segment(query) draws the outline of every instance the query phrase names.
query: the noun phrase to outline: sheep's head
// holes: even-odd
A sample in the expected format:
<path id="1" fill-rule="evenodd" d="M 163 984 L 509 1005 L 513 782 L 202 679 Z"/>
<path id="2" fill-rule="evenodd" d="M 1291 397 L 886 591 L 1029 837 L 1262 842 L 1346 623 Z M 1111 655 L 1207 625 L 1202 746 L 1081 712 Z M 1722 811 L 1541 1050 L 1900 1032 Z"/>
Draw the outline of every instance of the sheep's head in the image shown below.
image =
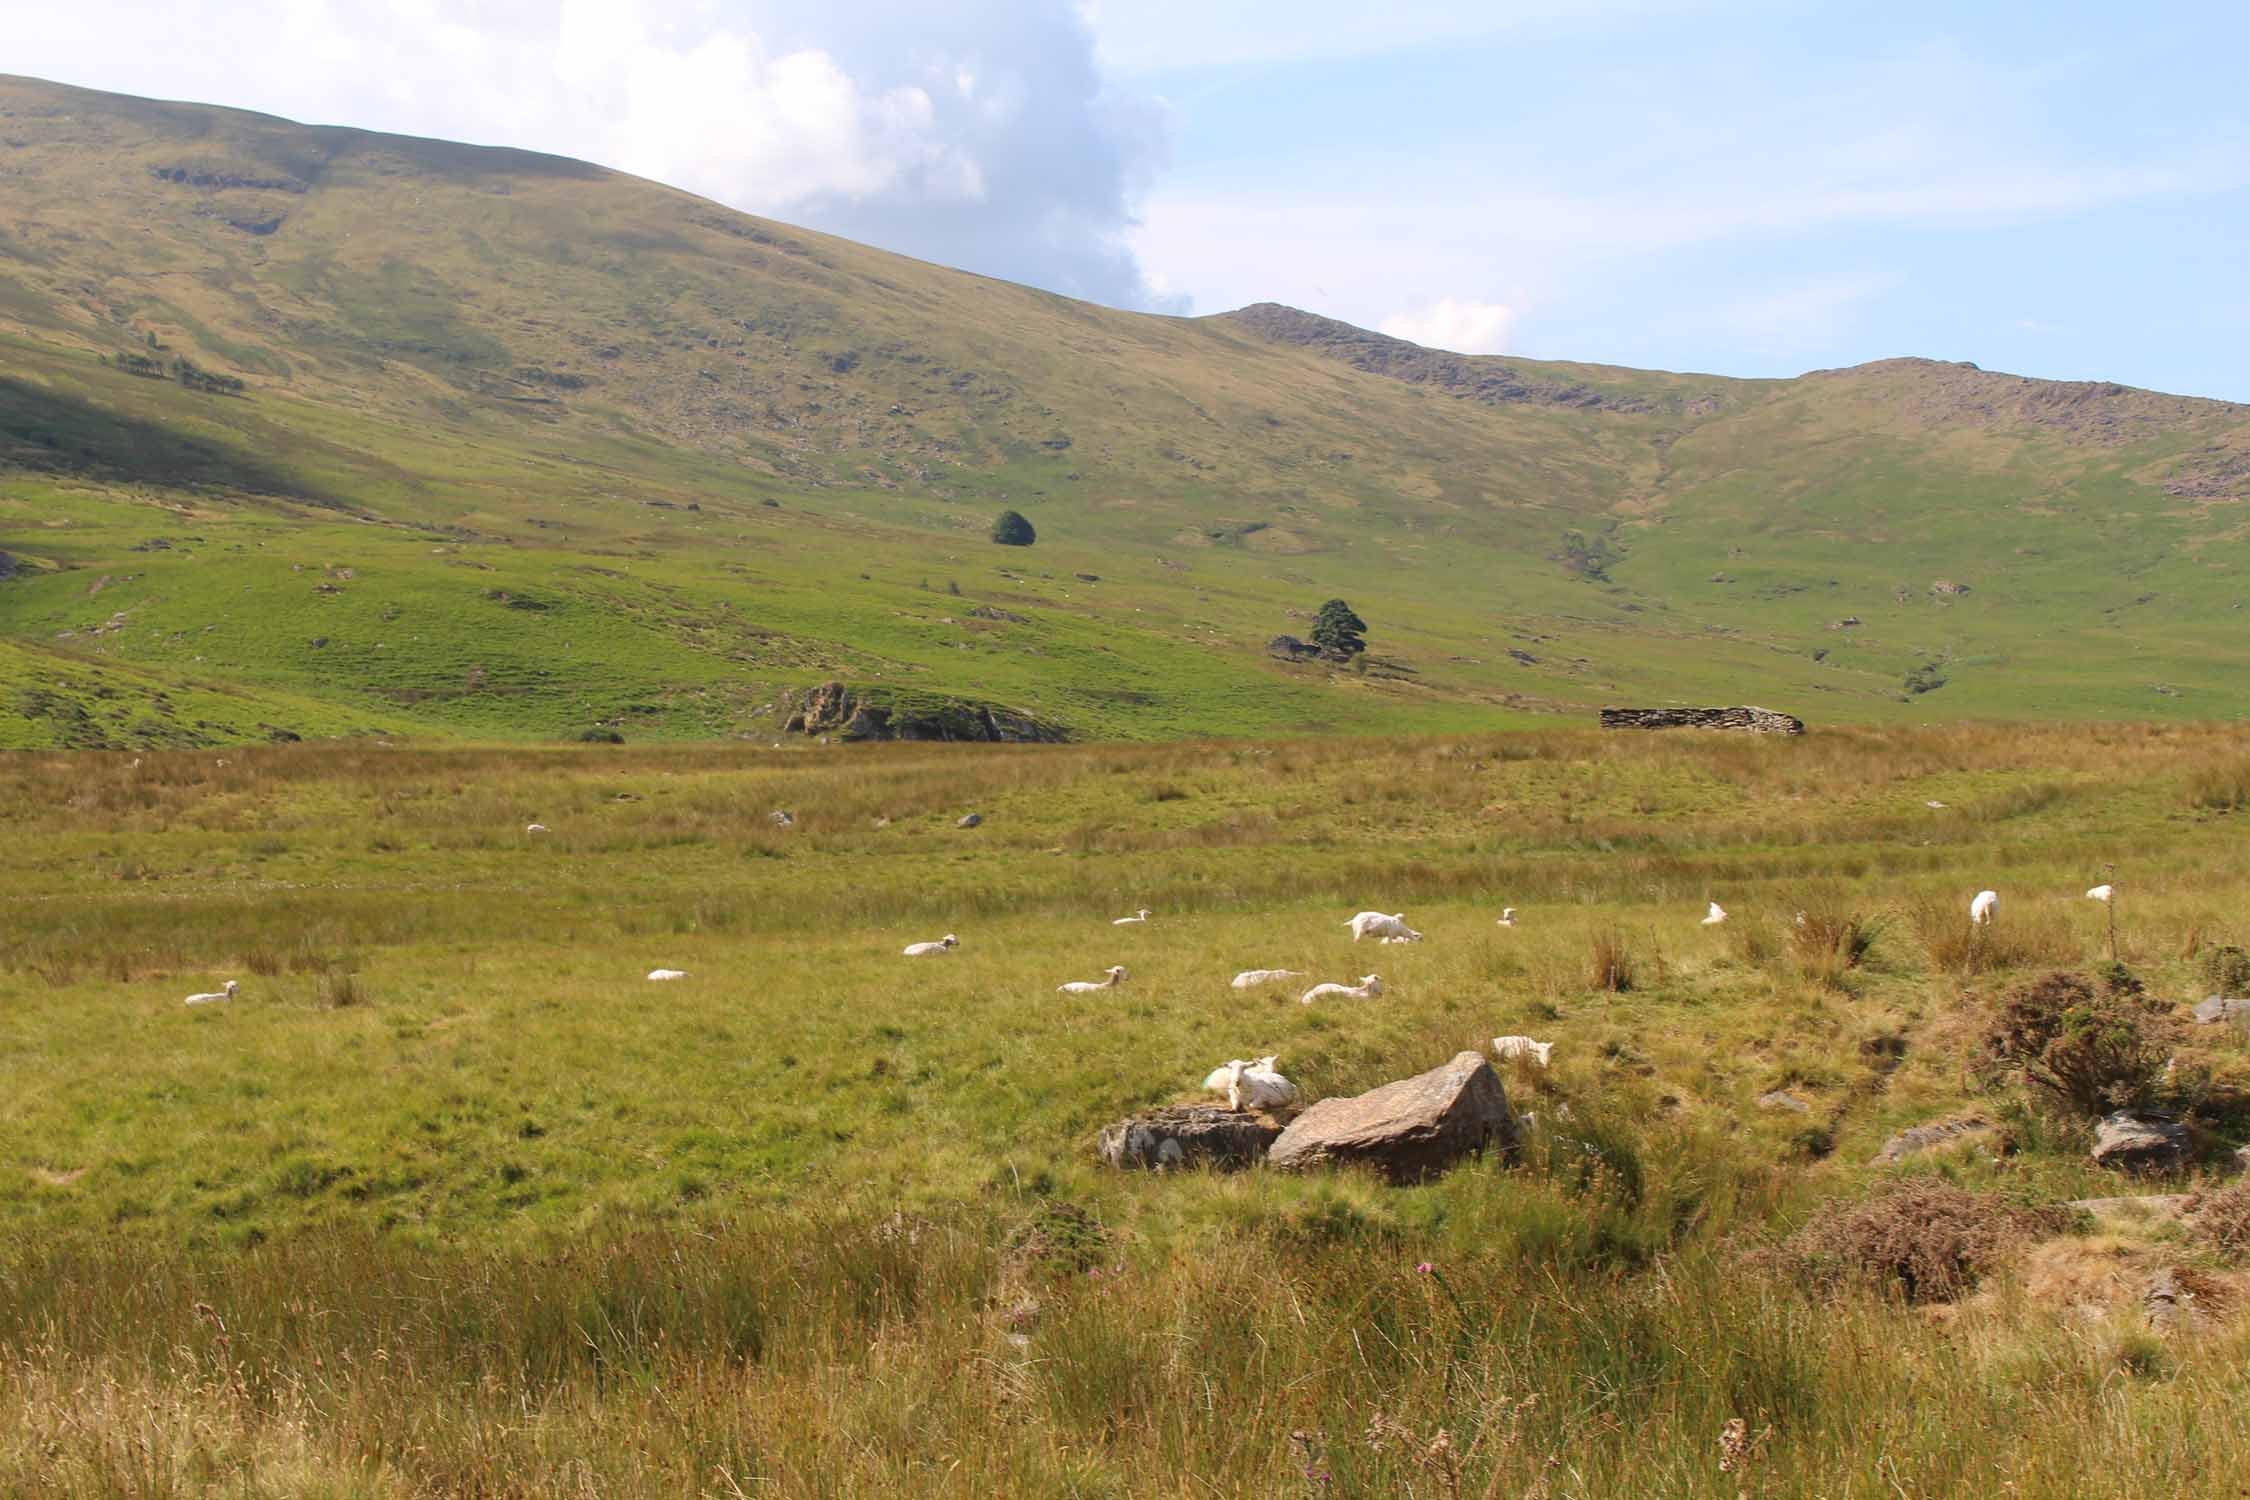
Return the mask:
<path id="1" fill-rule="evenodd" d="M 959 939 L 954 934 L 948 933 L 941 940 L 941 946 L 945 947 L 950 949 L 959 945 Z"/>
<path id="2" fill-rule="evenodd" d="M 1128 976 L 1126 966 L 1118 965 L 1110 968 L 1107 972 L 1112 981 L 1121 981 Z"/>
<path id="3" fill-rule="evenodd" d="M 237 994 L 239 989 L 239 982 L 229 979 L 223 987 L 224 993 L 231 997 Z"/>
<path id="4" fill-rule="evenodd" d="M 1382 990 L 1382 983 L 1378 975 L 1370 974 L 1361 978 L 1360 986 L 1373 994 L 1380 994 Z"/>

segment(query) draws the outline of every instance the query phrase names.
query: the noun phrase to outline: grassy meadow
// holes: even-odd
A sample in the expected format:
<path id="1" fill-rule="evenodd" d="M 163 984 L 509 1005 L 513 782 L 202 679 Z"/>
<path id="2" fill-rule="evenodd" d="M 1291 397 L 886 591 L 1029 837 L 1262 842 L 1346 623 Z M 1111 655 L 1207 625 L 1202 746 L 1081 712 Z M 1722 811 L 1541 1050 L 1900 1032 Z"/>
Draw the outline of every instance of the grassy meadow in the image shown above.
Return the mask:
<path id="1" fill-rule="evenodd" d="M 1906 1182 L 1959 1188 L 1997 1215 L 2139 1189 L 2087 1161 L 2091 1127 L 1971 1068 L 1995 1000 L 2038 974 L 2107 963 L 2110 913 L 2081 892 L 2114 878 L 2117 956 L 2167 1010 L 2201 998 L 2224 947 L 2250 943 L 2250 735 L 2235 727 L 2015 727 L 1817 733 L 1791 742 L 1560 731 L 1167 746 L 387 748 L 371 743 L 113 754 L 23 753 L 0 763 L 8 858 L 0 891 L 0 1493 L 106 1496 L 795 1495 L 2069 1495 L 2231 1492 L 2247 1481 L 2242 1279 L 2228 1245 L 2182 1222 L 2069 1214 L 1980 1261 L 1966 1295 L 1933 1300 L 1890 1278 L 1815 1274 L 1792 1238 Z M 1309 1099 L 1360 1091 L 1516 1031 L 1555 1042 L 1552 1069 L 1503 1068 L 1528 1144 L 1409 1189 L 1354 1175 L 1116 1175 L 1092 1161 L 1094 1132 L 1130 1109 L 1185 1098 L 1225 1058 L 1274 1052 Z M 2195 1124 L 2209 1182 L 2250 1128 L 2250 1037 L 2226 1025 L 2181 1032 L 2158 1101 Z M 1313 1006 L 1227 988 L 1237 969 L 1385 978 L 1379 1001 Z M 1895 1130 L 1974 1109 L 1995 1127 L 1890 1168 L 1869 1160 Z M 2162 1267 L 2200 1291 L 2193 1330 L 2157 1332 L 2139 1290 Z M 1406 911 L 1425 943 L 1352 945 L 1343 919 L 1364 907 Z M 1981 886 L 2002 892 L 2000 923 L 1972 942 L 1965 905 Z M 1115 962 L 1131 975 L 1114 995 L 1055 994 Z M 959 951 L 911 962 L 899 947 L 951 931 Z M 234 977 L 232 1005 L 180 1004 Z"/>

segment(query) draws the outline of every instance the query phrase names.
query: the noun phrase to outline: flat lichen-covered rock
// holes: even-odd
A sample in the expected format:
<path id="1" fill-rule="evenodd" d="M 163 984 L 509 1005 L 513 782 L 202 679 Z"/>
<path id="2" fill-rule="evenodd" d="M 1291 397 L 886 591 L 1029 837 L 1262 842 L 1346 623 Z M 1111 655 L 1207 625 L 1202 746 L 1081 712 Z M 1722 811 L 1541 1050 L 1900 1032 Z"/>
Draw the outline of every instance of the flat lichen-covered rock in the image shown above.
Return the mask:
<path id="1" fill-rule="evenodd" d="M 1801 735 L 1806 731 L 1803 721 L 1790 715 L 1755 706 L 1728 707 L 1601 708 L 1599 719 L 1603 729 L 1631 729 L 1702 728 L 1766 734 Z"/>
<path id="2" fill-rule="evenodd" d="M 1494 1145 L 1513 1153 L 1520 1135 L 1499 1076 L 1479 1052 L 1464 1051 L 1439 1068 L 1353 1097 L 1323 1099 L 1308 1107 L 1281 1135 L 1268 1154 L 1269 1165 L 1285 1169 L 1358 1163 L 1375 1166 L 1393 1183 L 1416 1181 L 1444 1169 L 1461 1157 Z"/>
<path id="3" fill-rule="evenodd" d="M 1229 1169 L 1247 1167 L 1263 1159 L 1283 1128 L 1265 1116 L 1204 1105 L 1162 1107 L 1131 1116 L 1103 1130 L 1097 1141 L 1097 1155 L 1110 1166 L 1159 1170 L 1177 1166 L 1200 1165 Z"/>

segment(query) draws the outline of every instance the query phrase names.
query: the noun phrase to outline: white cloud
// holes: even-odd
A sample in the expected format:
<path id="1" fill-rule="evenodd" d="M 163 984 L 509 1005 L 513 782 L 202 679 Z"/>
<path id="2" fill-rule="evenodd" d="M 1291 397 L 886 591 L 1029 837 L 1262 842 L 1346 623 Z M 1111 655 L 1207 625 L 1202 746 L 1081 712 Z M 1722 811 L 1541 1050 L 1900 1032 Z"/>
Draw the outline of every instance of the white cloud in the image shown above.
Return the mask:
<path id="1" fill-rule="evenodd" d="M 1124 237 L 1164 148 L 1161 118 L 1102 82 L 1089 34 L 1066 0 L 985 0 L 957 6 L 871 0 L 840 8 L 818 0 L 202 0 L 149 7 L 126 0 L 83 0 L 10 14 L 6 67 L 85 86 L 258 109 L 295 118 L 579 156 L 763 213 L 975 270 L 1127 306 L 1153 303 Z"/>
<path id="2" fill-rule="evenodd" d="M 1511 333 L 1518 317 L 1516 310 L 1505 304 L 1445 298 L 1420 308 L 1396 314 L 1380 323 L 1380 332 L 1428 347 L 1468 354 L 1495 354 L 1508 352 Z"/>

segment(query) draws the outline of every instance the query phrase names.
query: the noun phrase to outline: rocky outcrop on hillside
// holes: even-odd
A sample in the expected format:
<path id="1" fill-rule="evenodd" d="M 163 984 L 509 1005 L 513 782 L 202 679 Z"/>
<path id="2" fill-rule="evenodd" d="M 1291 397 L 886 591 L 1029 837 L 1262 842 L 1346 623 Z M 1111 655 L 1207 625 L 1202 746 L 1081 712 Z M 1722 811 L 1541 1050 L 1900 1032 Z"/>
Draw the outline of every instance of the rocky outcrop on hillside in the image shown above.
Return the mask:
<path id="1" fill-rule="evenodd" d="M 1279 304 L 1261 302 L 1220 316 L 1266 341 L 1303 346 L 1365 372 L 1412 384 L 1430 386 L 1457 397 L 1489 405 L 1533 404 L 1630 413 L 1659 411 L 1658 403 L 1643 397 L 1604 392 L 1588 385 L 1531 374 L 1495 356 L 1469 356 L 1423 346 Z M 1717 409 L 1720 403 L 1715 394 L 1695 398 L 1698 416 Z"/>
<path id="2" fill-rule="evenodd" d="M 1070 737 L 1063 727 L 1020 710 L 965 699 L 850 687 L 839 680 L 815 686 L 786 722 L 785 730 L 813 735 L 831 735 L 844 741 L 873 740 L 1062 743 Z"/>
<path id="3" fill-rule="evenodd" d="M 1651 730 L 1674 728 L 1714 729 L 1765 734 L 1800 735 L 1806 731 L 1803 721 L 1787 714 L 1754 706 L 1705 708 L 1601 708 L 1600 723 L 1604 729 Z"/>

